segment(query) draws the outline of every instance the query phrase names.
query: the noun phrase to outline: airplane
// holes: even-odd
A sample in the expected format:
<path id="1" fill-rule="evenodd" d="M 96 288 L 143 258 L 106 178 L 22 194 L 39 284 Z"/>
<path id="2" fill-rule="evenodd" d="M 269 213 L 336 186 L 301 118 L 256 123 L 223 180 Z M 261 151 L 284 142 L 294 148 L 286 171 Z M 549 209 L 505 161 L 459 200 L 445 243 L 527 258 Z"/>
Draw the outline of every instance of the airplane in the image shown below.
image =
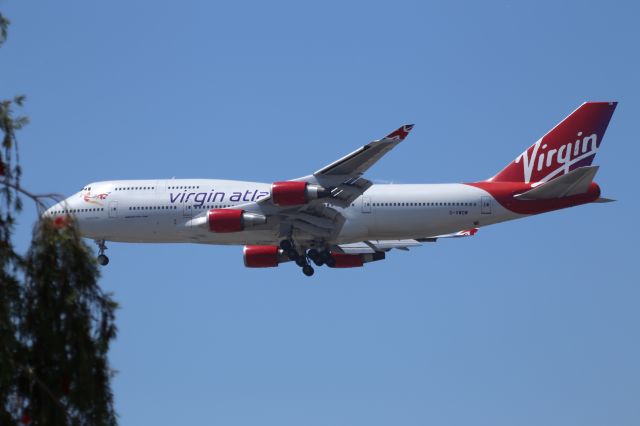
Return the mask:
<path id="1" fill-rule="evenodd" d="M 369 143 L 308 176 L 271 183 L 205 179 L 116 180 L 90 183 L 77 193 L 49 208 L 43 215 L 59 223 L 74 220 L 82 236 L 95 240 L 98 246 L 97 262 L 104 266 L 110 262 L 105 253 L 107 241 L 138 243 L 185 243 L 243 245 L 244 265 L 251 268 L 277 267 L 281 263 L 292 261 L 309 277 L 315 273 L 312 265 L 339 268 L 360 267 L 367 263 L 384 259 L 391 249 L 407 250 L 438 239 L 474 236 L 480 227 L 588 203 L 614 201 L 601 197 L 600 188 L 593 180 L 598 170 L 592 163 L 618 102 L 585 102 L 490 179 L 467 183 L 427 184 L 374 184 L 363 176 L 368 169 L 407 137 L 414 125 L 404 125 L 383 138 Z"/>

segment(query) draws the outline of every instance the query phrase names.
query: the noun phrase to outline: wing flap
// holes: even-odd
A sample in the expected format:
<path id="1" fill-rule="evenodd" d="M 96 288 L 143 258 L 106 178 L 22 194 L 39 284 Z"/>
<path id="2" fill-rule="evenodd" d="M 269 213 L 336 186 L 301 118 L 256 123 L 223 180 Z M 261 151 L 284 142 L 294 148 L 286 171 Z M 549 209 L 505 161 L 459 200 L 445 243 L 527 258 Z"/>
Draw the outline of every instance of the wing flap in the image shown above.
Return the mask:
<path id="1" fill-rule="evenodd" d="M 367 179 L 361 178 L 356 178 L 358 179 L 350 180 L 339 185 L 331 192 L 332 202 L 335 202 L 341 206 L 346 207 L 366 191 L 373 183 Z"/>
<path id="2" fill-rule="evenodd" d="M 344 216 L 335 209 L 322 203 L 315 202 L 296 208 L 279 211 L 276 215 L 280 217 L 281 230 L 280 232 L 281 236 L 288 235 L 290 229 L 298 230 L 309 236 L 312 236 L 324 239 L 335 237 L 342 227 L 345 221 Z"/>

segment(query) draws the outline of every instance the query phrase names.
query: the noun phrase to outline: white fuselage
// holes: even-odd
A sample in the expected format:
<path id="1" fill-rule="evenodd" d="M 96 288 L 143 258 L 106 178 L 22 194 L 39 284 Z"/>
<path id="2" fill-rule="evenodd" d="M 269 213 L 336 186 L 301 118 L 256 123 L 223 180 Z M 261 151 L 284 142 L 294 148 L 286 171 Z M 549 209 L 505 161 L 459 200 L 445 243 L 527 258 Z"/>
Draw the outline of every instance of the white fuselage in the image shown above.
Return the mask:
<path id="1" fill-rule="evenodd" d="M 172 179 L 168 180 L 130 180 L 97 182 L 88 185 L 81 191 L 49 209 L 47 213 L 51 215 L 70 213 L 75 217 L 83 236 L 98 240 L 147 243 L 171 243 L 184 242 L 209 244 L 276 245 L 283 238 L 272 229 L 252 229 L 231 233 L 214 233 L 203 227 L 193 225 L 196 218 L 205 216 L 210 209 L 235 207 L 250 204 L 270 195 L 270 184 L 238 181 L 203 179 Z M 524 216 L 505 209 L 486 191 L 466 184 L 388 184 L 372 186 L 361 196 L 345 208 L 334 206 L 346 219 L 336 238 L 326 242 L 339 244 L 370 240 L 392 240 L 426 238 L 518 218 Z"/>

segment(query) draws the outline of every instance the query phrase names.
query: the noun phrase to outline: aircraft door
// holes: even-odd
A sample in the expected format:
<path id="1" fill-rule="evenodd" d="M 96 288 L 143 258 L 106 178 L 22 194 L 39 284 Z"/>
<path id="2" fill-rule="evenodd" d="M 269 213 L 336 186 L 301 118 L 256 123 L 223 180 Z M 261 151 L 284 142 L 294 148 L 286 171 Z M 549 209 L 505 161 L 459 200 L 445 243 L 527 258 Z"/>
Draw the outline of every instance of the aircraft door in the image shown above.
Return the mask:
<path id="1" fill-rule="evenodd" d="M 371 213 L 371 198 L 369 197 L 362 197 L 362 213 Z"/>
<path id="2" fill-rule="evenodd" d="M 156 193 L 164 193 L 166 190 L 166 181 L 164 180 L 160 180 L 156 181 L 155 189 Z"/>
<path id="3" fill-rule="evenodd" d="M 184 218 L 191 218 L 193 215 L 192 211 L 192 207 L 190 204 L 186 203 L 183 206 L 183 214 Z"/>
<path id="4" fill-rule="evenodd" d="M 487 196 L 482 196 L 481 199 L 481 214 L 491 214 L 491 197 Z"/>
<path id="5" fill-rule="evenodd" d="M 112 201 L 108 203 L 108 217 L 111 218 L 117 218 L 118 214 L 117 216 L 118 210 L 117 212 L 118 206 L 118 202 L 116 201 Z"/>

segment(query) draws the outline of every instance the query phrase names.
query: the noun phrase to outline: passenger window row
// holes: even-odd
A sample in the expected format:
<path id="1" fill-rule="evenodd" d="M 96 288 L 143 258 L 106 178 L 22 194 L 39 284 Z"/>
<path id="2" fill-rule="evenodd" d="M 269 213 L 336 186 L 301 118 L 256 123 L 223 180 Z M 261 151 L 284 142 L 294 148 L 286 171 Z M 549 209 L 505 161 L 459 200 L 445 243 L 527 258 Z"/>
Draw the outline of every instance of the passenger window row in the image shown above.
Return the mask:
<path id="1" fill-rule="evenodd" d="M 61 214 L 78 213 L 91 212 L 104 211 L 104 208 L 89 208 L 87 209 L 63 209 L 57 210 L 50 212 L 50 215 L 57 215 Z"/>
<path id="2" fill-rule="evenodd" d="M 172 205 L 174 206 L 134 206 L 128 207 L 128 210 L 175 210 L 178 206 Z M 216 206 L 215 205 L 197 206 L 199 207 L 187 205 L 185 207 L 189 209 L 193 208 L 195 210 L 206 210 L 216 208 L 222 208 L 233 207 L 229 204 L 224 205 Z"/>
<path id="3" fill-rule="evenodd" d="M 392 202 L 387 202 L 385 203 L 366 203 L 366 205 L 370 205 L 378 207 L 417 207 L 422 206 L 426 207 L 447 206 L 475 206 L 478 204 L 474 202 Z M 352 206 L 355 207 L 357 203 L 352 203 Z"/>
<path id="4" fill-rule="evenodd" d="M 195 186 L 193 185 L 191 186 L 169 186 L 168 189 L 199 189 L 200 187 L 199 185 Z"/>
<path id="5" fill-rule="evenodd" d="M 129 210 L 168 210 L 177 209 L 177 206 L 132 206 L 127 209 Z"/>
<path id="6" fill-rule="evenodd" d="M 412 207 L 423 206 L 427 207 L 448 206 L 476 206 L 477 203 L 473 202 L 411 202 L 388 202 L 384 203 L 372 203 L 373 206 L 384 207 Z"/>
<path id="7" fill-rule="evenodd" d="M 155 187 L 147 186 L 143 186 L 145 187 L 117 187 L 116 186 L 115 191 L 136 190 L 155 190 Z"/>
<path id="8" fill-rule="evenodd" d="M 213 205 L 193 206 L 193 209 L 196 210 L 205 210 L 217 208 L 226 208 L 231 207 L 234 205 L 226 204 L 224 205 L 217 205 L 219 206 Z"/>

